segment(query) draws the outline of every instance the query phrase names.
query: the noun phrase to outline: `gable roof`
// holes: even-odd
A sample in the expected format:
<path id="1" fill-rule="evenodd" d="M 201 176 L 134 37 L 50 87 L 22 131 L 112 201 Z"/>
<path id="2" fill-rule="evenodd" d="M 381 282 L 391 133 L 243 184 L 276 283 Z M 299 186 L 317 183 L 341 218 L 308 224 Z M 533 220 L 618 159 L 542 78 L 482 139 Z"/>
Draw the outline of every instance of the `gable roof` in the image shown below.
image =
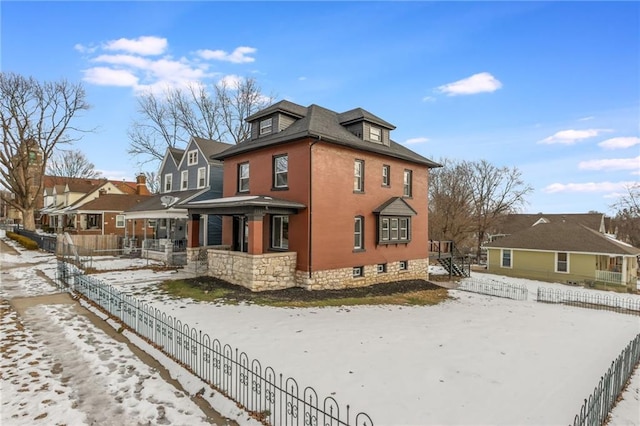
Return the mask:
<path id="1" fill-rule="evenodd" d="M 559 221 L 548 223 L 541 223 L 497 240 L 483 245 L 488 248 L 496 248 L 534 250 L 561 252 L 577 252 L 622 255 L 640 255 L 640 249 L 613 239 L 584 225 L 571 222 L 564 222 Z"/>
<path id="2" fill-rule="evenodd" d="M 87 202 L 84 205 L 70 209 L 73 211 L 109 211 L 122 212 L 136 205 L 149 198 L 150 195 L 113 194 L 112 194 L 101 194 L 99 197 Z"/>
<path id="3" fill-rule="evenodd" d="M 208 191 L 208 188 L 182 191 L 177 191 L 168 193 L 156 194 L 146 198 L 142 201 L 126 210 L 126 212 L 140 212 L 151 211 L 166 210 L 167 208 L 163 203 L 162 199 L 165 197 L 173 197 L 178 198 L 176 202 L 171 205 L 174 207 L 179 207 L 179 204 L 189 201 L 202 193 Z"/>
<path id="4" fill-rule="evenodd" d="M 381 215 L 406 216 L 413 216 L 418 214 L 406 201 L 403 197 L 393 197 L 372 211 L 375 213 Z"/>
<path id="5" fill-rule="evenodd" d="M 79 192 L 83 193 L 90 192 L 102 186 L 107 183 L 111 183 L 120 190 L 125 193 L 135 194 L 137 185 L 136 181 L 116 180 L 112 180 L 104 178 L 94 178 L 90 179 L 86 178 L 76 178 L 56 176 L 49 175 L 45 175 L 43 184 L 44 188 L 56 188 L 56 192 L 60 194 L 63 192 L 65 187 L 68 186 L 70 192 Z"/>
<path id="6" fill-rule="evenodd" d="M 203 154 L 210 163 L 212 155 L 218 154 L 230 148 L 234 145 L 213 140 L 196 137 L 192 137 L 193 142 L 194 142 Z"/>
<path id="7" fill-rule="evenodd" d="M 604 215 L 600 213 L 570 214 L 552 214 L 538 213 L 536 214 L 509 214 L 501 218 L 493 229 L 492 234 L 505 234 L 509 235 L 526 229 L 533 226 L 537 223 L 541 223 L 545 222 L 550 223 L 562 222 L 564 221 L 583 225 L 596 231 L 606 231 L 600 227 L 604 225 L 603 220 Z"/>
<path id="8" fill-rule="evenodd" d="M 391 140 L 389 146 L 365 141 L 354 135 L 341 124 L 345 119 L 344 115 L 341 119 L 340 114 L 317 105 L 311 105 L 306 108 L 287 101 L 282 101 L 255 114 L 246 120 L 251 121 L 274 112 L 283 109 L 283 105 L 287 108 L 296 110 L 300 118 L 284 130 L 255 139 L 246 140 L 239 143 L 219 154 L 213 156 L 214 159 L 222 160 L 232 156 L 260 149 L 269 146 L 276 145 L 309 137 L 355 149 L 384 155 L 431 167 L 440 167 L 440 165 Z M 369 118 L 384 123 L 384 127 L 395 128 L 390 124 L 361 109 L 357 108 L 347 112 L 347 118 L 358 115 L 365 115 Z"/>

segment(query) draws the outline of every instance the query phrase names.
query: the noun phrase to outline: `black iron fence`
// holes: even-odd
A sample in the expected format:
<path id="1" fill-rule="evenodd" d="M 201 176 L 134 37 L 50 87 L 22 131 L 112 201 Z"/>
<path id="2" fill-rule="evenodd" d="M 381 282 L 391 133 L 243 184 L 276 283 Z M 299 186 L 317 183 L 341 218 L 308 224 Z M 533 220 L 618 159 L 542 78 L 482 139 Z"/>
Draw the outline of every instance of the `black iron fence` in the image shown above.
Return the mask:
<path id="1" fill-rule="evenodd" d="M 46 235 L 31 231 L 28 231 L 24 229 L 16 228 L 15 231 L 17 234 L 22 235 L 36 242 L 39 248 L 48 252 L 52 253 L 56 253 L 57 243 L 57 236 L 53 235 Z"/>
<path id="2" fill-rule="evenodd" d="M 310 386 L 302 388 L 295 379 L 283 377 L 270 367 L 263 367 L 258 360 L 250 359 L 247 354 L 203 333 L 147 304 L 141 302 L 134 297 L 122 293 L 112 286 L 90 276 L 84 275 L 80 269 L 66 262 L 58 261 L 56 283 L 59 287 L 80 293 L 94 302 L 104 310 L 121 321 L 139 335 L 151 341 L 167 355 L 187 368 L 201 379 L 256 415 L 266 425 L 279 425 L 372 426 L 374 421 L 365 412 L 352 413 L 348 404 L 342 409 L 333 397 L 319 398 L 317 392 Z"/>
<path id="3" fill-rule="evenodd" d="M 586 398 L 579 412 L 574 419 L 573 426 L 600 426 L 604 423 L 622 391 L 634 370 L 640 361 L 640 334 L 635 337 L 612 363 L 606 374 L 602 376 L 597 386 L 587 400 Z"/>
<path id="4" fill-rule="evenodd" d="M 528 291 L 525 285 L 511 284 L 485 279 L 469 278 L 460 281 L 458 287 L 455 289 L 459 290 L 477 293 L 493 296 L 507 298 L 517 300 L 527 300 L 528 296 Z"/>
<path id="5" fill-rule="evenodd" d="M 538 287 L 537 294 L 537 301 L 548 303 L 560 303 L 573 306 L 584 307 L 593 309 L 604 310 L 636 315 L 640 315 L 640 298 L 634 298 L 618 296 L 594 292 L 585 292 L 557 289 Z"/>

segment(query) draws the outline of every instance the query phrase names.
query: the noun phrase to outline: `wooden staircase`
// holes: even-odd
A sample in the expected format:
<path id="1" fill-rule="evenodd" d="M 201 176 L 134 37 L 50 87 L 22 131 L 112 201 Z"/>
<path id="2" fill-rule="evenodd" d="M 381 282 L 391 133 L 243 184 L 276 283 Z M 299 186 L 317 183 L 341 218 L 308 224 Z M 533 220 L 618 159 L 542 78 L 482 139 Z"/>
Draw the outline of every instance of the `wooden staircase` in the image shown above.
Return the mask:
<path id="1" fill-rule="evenodd" d="M 470 261 L 457 249 L 453 241 L 429 241 L 429 252 L 430 258 L 435 258 L 442 267 L 449 272 L 449 276 L 466 277 L 470 277 L 471 269 Z"/>

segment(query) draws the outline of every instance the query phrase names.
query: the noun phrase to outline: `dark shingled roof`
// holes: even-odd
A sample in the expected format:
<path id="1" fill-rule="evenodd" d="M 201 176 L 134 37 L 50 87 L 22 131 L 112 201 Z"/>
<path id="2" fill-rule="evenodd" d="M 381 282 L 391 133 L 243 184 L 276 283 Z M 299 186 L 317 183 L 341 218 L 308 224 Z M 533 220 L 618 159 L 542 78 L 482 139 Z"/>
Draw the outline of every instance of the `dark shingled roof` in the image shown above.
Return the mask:
<path id="1" fill-rule="evenodd" d="M 152 197 L 148 195 L 115 194 L 101 194 L 99 197 L 86 203 L 83 205 L 71 210 L 84 211 L 124 211 Z"/>
<path id="2" fill-rule="evenodd" d="M 149 211 L 164 210 L 168 207 L 163 206 L 162 199 L 165 196 L 170 196 L 178 198 L 178 199 L 172 207 L 179 208 L 179 204 L 190 200 L 201 193 L 206 192 L 207 188 L 201 189 L 182 191 L 177 191 L 168 193 L 156 194 L 150 197 L 146 197 L 142 202 L 126 210 L 128 212 L 136 212 Z"/>
<path id="3" fill-rule="evenodd" d="M 567 252 L 577 252 L 622 255 L 640 255 L 640 249 L 636 248 L 613 239 L 584 225 L 571 222 L 559 222 L 542 223 L 484 245 L 484 247 L 491 248 L 522 249 Z"/>
<path id="4" fill-rule="evenodd" d="M 528 228 L 532 226 L 542 219 L 552 223 L 565 221 L 584 225 L 593 230 L 600 231 L 603 214 L 599 213 L 573 214 L 550 214 L 539 213 L 535 214 L 510 214 L 503 217 L 492 230 L 491 234 L 512 234 Z"/>
<path id="5" fill-rule="evenodd" d="M 366 151 L 388 156 L 432 167 L 440 167 L 440 165 L 391 140 L 390 146 L 364 141 L 347 130 L 341 123 L 340 114 L 317 105 L 311 105 L 306 108 L 287 101 L 282 101 L 249 117 L 246 121 L 252 121 L 269 113 L 284 109 L 283 105 L 292 110 L 296 110 L 300 118 L 284 130 L 260 138 L 243 141 L 217 155 L 213 155 L 214 159 L 220 160 L 240 154 L 260 149 L 264 147 L 275 145 L 310 137 L 358 150 Z M 381 121 L 386 126 L 393 126 L 359 108 L 345 113 L 354 117 L 358 114 L 366 113 L 367 117 Z"/>
<path id="6" fill-rule="evenodd" d="M 210 160 L 210 157 L 216 154 L 218 154 L 228 149 L 234 145 L 213 140 L 196 137 L 191 137 L 202 152 L 205 157 Z"/>

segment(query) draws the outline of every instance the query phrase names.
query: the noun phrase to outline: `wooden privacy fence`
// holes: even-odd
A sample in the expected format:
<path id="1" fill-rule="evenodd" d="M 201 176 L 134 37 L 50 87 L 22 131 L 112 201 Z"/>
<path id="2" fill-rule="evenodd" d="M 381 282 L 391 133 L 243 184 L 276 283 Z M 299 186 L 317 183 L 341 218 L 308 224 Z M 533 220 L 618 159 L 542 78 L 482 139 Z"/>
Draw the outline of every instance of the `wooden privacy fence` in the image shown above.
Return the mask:
<path id="1" fill-rule="evenodd" d="M 105 255 L 112 255 L 121 254 L 118 252 L 122 247 L 122 237 L 117 235 L 77 235 L 68 234 L 74 246 L 80 247 L 96 254 Z M 60 239 L 66 237 L 63 235 L 59 235 L 58 238 L 60 243 Z"/>

